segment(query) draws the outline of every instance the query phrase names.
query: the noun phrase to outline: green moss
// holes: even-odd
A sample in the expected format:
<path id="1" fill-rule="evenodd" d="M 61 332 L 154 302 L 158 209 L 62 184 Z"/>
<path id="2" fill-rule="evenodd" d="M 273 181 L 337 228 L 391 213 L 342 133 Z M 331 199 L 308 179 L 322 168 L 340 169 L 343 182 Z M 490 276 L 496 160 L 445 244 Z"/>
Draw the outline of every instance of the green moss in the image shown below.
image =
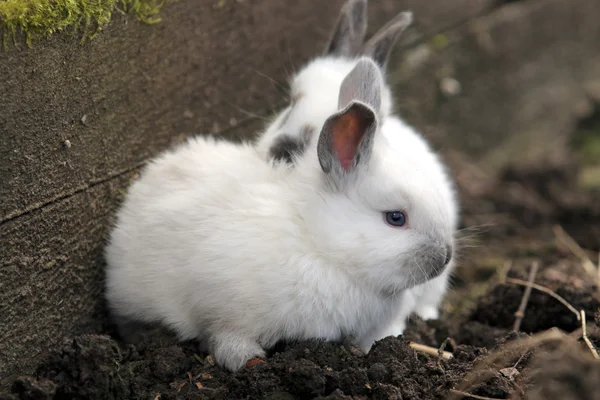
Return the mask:
<path id="1" fill-rule="evenodd" d="M 166 0 L 0 0 L 0 34 L 5 48 L 10 38 L 16 42 L 17 33 L 22 32 L 25 36 L 27 45 L 31 46 L 32 40 L 61 31 L 83 32 L 82 41 L 90 39 L 108 23 L 115 12 L 132 14 L 145 23 L 155 23 L 160 21 L 157 15 Z"/>

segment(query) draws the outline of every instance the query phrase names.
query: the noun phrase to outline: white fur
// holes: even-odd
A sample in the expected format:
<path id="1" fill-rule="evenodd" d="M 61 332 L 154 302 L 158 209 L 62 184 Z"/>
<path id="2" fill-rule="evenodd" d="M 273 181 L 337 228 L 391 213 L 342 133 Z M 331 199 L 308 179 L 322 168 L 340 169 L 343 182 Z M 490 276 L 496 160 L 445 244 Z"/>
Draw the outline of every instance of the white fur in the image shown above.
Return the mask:
<path id="1" fill-rule="evenodd" d="M 298 138 L 304 126 L 309 125 L 317 128 L 309 146 L 316 147 L 318 133 L 327 117 L 341 108 L 338 102 L 338 93 L 343 80 L 357 63 L 357 58 L 352 59 L 341 57 L 327 56 L 314 59 L 301 69 L 292 79 L 290 85 L 292 94 L 297 100 L 278 115 L 256 142 L 257 150 L 263 159 L 269 160 L 269 147 L 282 135 Z M 421 174 L 422 182 L 429 181 L 430 185 L 441 193 L 446 211 L 452 217 L 451 226 L 456 230 L 458 223 L 458 201 L 454 191 L 453 184 L 447 173 L 444 165 L 422 136 L 393 113 L 393 101 L 390 89 L 386 84 L 382 92 L 382 110 L 383 132 L 391 147 L 395 149 L 398 162 L 405 169 L 413 168 L 417 174 Z M 414 299 L 414 307 L 402 307 L 398 312 L 396 328 L 385 332 L 396 336 L 402 334 L 405 326 L 405 320 L 410 313 L 414 312 L 424 319 L 437 319 L 439 312 L 439 306 L 448 288 L 448 280 L 454 267 L 454 259 L 441 276 L 414 288 L 407 296 Z M 429 210 L 430 218 L 436 218 L 441 213 L 433 207 Z M 423 197 L 424 193 L 417 193 L 415 188 L 408 191 L 416 197 Z"/>
<path id="2" fill-rule="evenodd" d="M 110 309 L 118 317 L 133 321 L 160 322 L 175 331 L 181 339 L 197 338 L 213 353 L 218 363 L 231 370 L 239 369 L 250 358 L 264 355 L 264 350 L 280 340 L 317 338 L 336 340 L 353 336 L 364 351 L 368 351 L 374 341 L 403 328 L 404 318 L 398 318 L 399 313 L 407 314 L 411 308 L 410 288 L 426 282 L 432 274 L 432 266 L 441 265 L 447 244 L 452 242 L 455 220 L 452 194 L 434 154 L 427 150 L 426 143 L 398 120 L 390 117 L 379 125 L 372 142 L 372 152 L 364 157 L 351 174 L 340 177 L 339 185 L 330 185 L 336 174 L 325 175 L 320 165 L 316 146 L 308 147 L 294 169 L 284 164 L 268 164 L 255 147 L 198 137 L 152 161 L 131 188 L 117 217 L 117 223 L 106 249 L 107 269 L 106 295 Z M 404 210 L 408 216 L 408 226 L 395 229 L 385 223 L 385 211 Z"/>

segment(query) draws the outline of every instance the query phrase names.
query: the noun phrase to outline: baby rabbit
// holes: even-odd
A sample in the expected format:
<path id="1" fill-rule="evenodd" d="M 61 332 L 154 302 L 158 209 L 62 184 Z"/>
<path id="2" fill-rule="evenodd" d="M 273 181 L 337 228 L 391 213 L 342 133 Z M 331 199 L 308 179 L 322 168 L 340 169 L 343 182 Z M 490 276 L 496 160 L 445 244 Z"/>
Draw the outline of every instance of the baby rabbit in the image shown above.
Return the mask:
<path id="1" fill-rule="evenodd" d="M 110 310 L 124 333 L 140 323 L 160 323 L 177 333 L 180 340 L 198 339 L 202 347 L 213 354 L 218 364 L 235 372 L 250 359 L 261 356 L 278 341 L 315 338 L 329 340 L 353 339 L 367 352 L 375 341 L 387 335 L 404 303 L 405 291 L 442 274 L 451 258 L 454 227 L 453 202 L 435 158 L 420 137 L 406 133 L 407 128 L 396 119 L 383 122 L 384 88 L 380 68 L 369 58 L 356 59 L 340 85 L 337 96 L 340 110 L 331 113 L 318 129 L 318 144 L 306 148 L 294 169 L 283 163 L 270 166 L 253 146 L 197 137 L 153 160 L 132 185 L 119 212 L 105 252 L 107 262 L 106 297 Z"/>
<path id="2" fill-rule="evenodd" d="M 412 22 L 412 15 L 409 11 L 400 13 L 383 27 L 367 42 L 363 43 L 367 26 L 367 0 L 348 0 L 342 8 L 336 25 L 332 33 L 324 55 L 313 60 L 301 69 L 292 79 L 290 85 L 292 100 L 290 105 L 278 115 L 259 138 L 256 144 L 257 149 L 264 159 L 276 162 L 283 161 L 293 166 L 304 154 L 306 148 L 317 145 L 316 131 L 330 115 L 346 104 L 338 104 L 338 94 L 342 82 L 348 73 L 357 63 L 360 56 L 366 56 L 372 59 L 384 73 L 392 49 L 399 36 Z M 423 141 L 422 137 L 393 114 L 393 104 L 391 91 L 385 81 L 382 90 L 381 121 L 396 127 L 396 132 L 391 139 L 399 146 L 410 148 L 411 143 L 418 143 L 419 149 L 415 154 L 424 154 L 424 159 L 419 164 L 431 163 L 428 168 L 437 173 L 437 185 L 448 194 L 448 202 L 455 225 L 458 218 L 458 202 L 454 194 L 453 184 L 447 176 L 443 165 Z M 438 317 L 438 306 L 447 289 L 449 275 L 452 269 L 452 264 L 441 276 L 411 290 L 406 296 L 414 302 L 414 310 L 408 310 L 408 315 L 412 311 L 424 319 L 434 319 Z M 403 332 L 406 310 L 400 312 L 397 326 L 389 334 L 398 335 Z"/>

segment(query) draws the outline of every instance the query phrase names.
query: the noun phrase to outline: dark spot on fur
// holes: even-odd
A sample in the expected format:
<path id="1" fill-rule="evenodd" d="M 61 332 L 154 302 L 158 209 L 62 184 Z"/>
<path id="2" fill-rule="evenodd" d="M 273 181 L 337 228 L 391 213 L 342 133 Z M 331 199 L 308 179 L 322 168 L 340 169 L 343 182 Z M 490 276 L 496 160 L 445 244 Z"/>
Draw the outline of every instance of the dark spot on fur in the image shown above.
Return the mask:
<path id="1" fill-rule="evenodd" d="M 287 135 L 282 135 L 277 138 L 269 150 L 269 154 L 270 158 L 279 161 L 284 161 L 289 164 L 293 164 L 295 158 L 301 156 L 310 142 L 316 130 L 314 126 L 307 124 L 301 127 L 301 129 L 297 138 L 294 138 Z"/>
<path id="2" fill-rule="evenodd" d="M 276 140 L 269 150 L 269 155 L 271 159 L 278 161 L 284 161 L 287 163 L 292 164 L 295 157 L 302 154 L 306 146 L 305 141 L 293 138 L 286 135 L 282 135 Z"/>

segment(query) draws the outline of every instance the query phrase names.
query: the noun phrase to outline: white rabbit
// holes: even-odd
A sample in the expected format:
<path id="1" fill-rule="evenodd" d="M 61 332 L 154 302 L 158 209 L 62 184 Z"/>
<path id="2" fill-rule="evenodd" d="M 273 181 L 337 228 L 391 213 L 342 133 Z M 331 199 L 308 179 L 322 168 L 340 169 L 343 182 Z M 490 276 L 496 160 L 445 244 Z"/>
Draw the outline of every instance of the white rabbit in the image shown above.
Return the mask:
<path id="1" fill-rule="evenodd" d="M 454 216 L 451 197 L 434 156 L 417 136 L 408 135 L 405 143 L 396 139 L 401 127 L 397 121 L 381 122 L 383 80 L 379 69 L 369 57 L 358 60 L 343 81 L 337 94 L 344 109 L 331 114 L 320 128 L 318 145 L 307 149 L 295 169 L 284 163 L 272 166 L 261 157 L 254 146 L 198 137 L 152 161 L 128 191 L 105 252 L 107 263 L 106 296 L 110 310 L 125 335 L 140 323 L 159 323 L 172 329 L 181 340 L 198 339 L 223 367 L 235 371 L 279 341 L 317 338 L 328 340 L 354 339 L 365 352 L 389 330 L 405 298 L 405 290 L 442 274 L 453 250 Z"/>
<path id="2" fill-rule="evenodd" d="M 367 23 L 367 0 L 348 0 L 344 5 L 325 51 L 325 55 L 312 60 L 293 77 L 290 84 L 292 103 L 277 116 L 258 139 L 255 146 L 265 160 L 284 161 L 293 165 L 309 146 L 316 146 L 316 132 L 328 116 L 337 111 L 346 104 L 338 104 L 338 94 L 342 81 L 358 60 L 357 55 L 369 56 L 377 63 L 384 73 L 392 49 L 399 36 L 412 22 L 412 14 L 408 12 L 400 13 L 377 32 L 367 43 L 363 44 Z M 449 276 L 453 268 L 454 261 L 440 277 L 416 287 L 407 294 L 414 302 L 414 308 L 407 311 L 405 306 L 399 313 L 397 324 L 389 333 L 395 336 L 401 334 L 404 329 L 406 315 L 414 312 L 425 320 L 438 318 L 440 302 L 447 290 Z M 421 136 L 410 127 L 393 115 L 393 103 L 390 89 L 385 82 L 382 92 L 382 121 L 386 124 L 389 118 L 397 128 L 397 133 L 394 137 L 400 146 L 407 146 L 408 141 L 422 142 Z M 439 185 L 445 186 L 447 191 L 454 192 L 453 185 L 437 157 L 429 158 L 432 169 L 439 171 Z M 458 201 L 453 193 L 448 200 L 454 216 L 458 219 Z M 430 153 L 427 144 L 419 145 L 423 153 Z"/>

